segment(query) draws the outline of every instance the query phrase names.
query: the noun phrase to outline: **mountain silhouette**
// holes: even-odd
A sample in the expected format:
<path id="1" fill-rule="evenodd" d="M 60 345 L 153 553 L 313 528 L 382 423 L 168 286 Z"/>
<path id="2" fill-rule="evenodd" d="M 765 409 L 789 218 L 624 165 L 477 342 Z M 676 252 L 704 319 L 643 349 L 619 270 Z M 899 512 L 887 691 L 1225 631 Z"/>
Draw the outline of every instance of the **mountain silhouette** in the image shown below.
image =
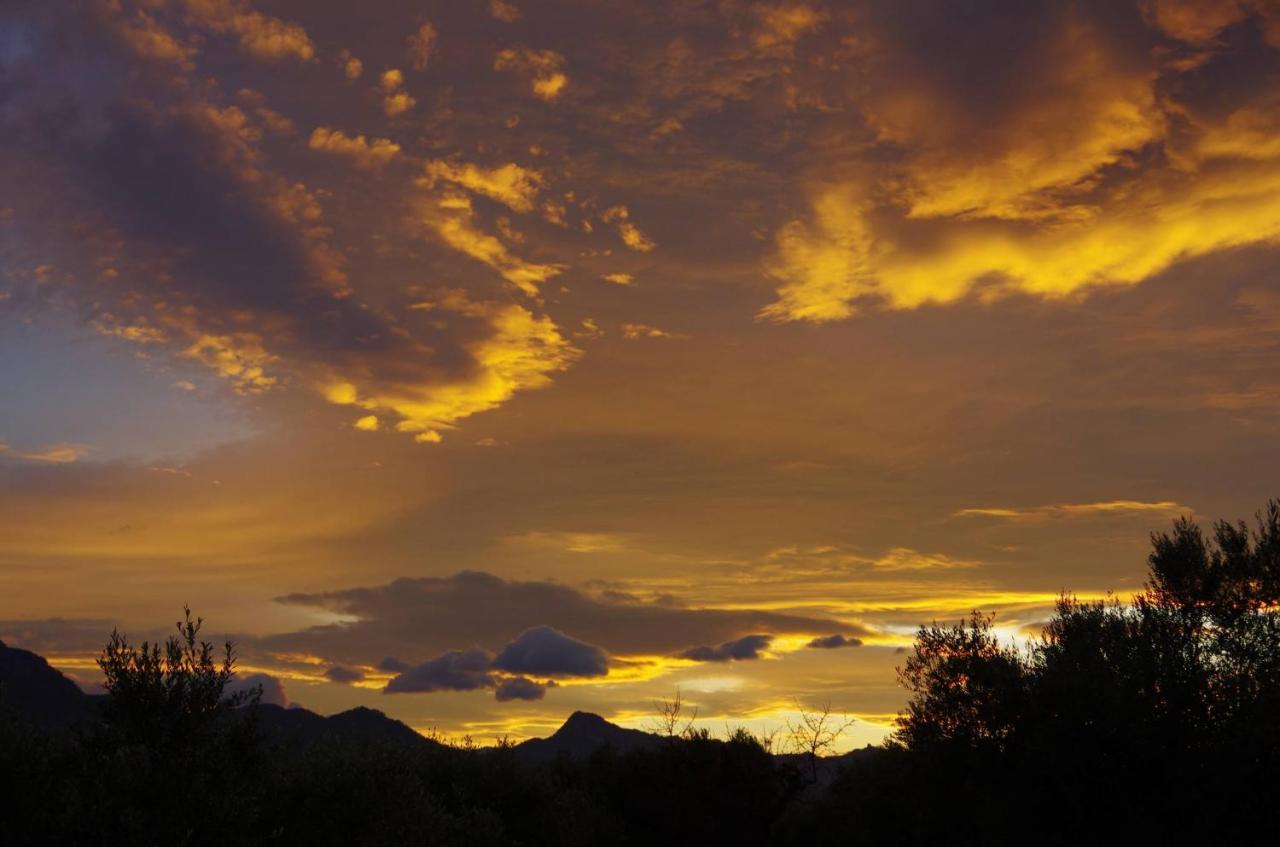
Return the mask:
<path id="1" fill-rule="evenodd" d="M 272 704 L 261 704 L 258 708 L 258 725 L 266 735 L 288 749 L 301 749 L 322 741 L 335 741 L 383 744 L 413 748 L 440 747 L 439 742 L 428 739 L 405 724 L 388 716 L 376 709 L 358 707 L 327 717 L 303 708 L 285 708 Z"/>
<path id="2" fill-rule="evenodd" d="M 98 717 L 98 698 L 84 693 L 76 684 L 50 665 L 43 657 L 29 651 L 8 646 L 0 641 L 0 705 L 8 707 L 30 722 L 51 729 L 63 729 Z"/>
<path id="3" fill-rule="evenodd" d="M 0 708 L 9 708 L 27 722 L 51 730 L 61 730 L 100 719 L 99 705 L 106 695 L 87 695 L 72 681 L 35 653 L 0 643 Z M 258 726 L 268 738 L 287 748 L 300 749 L 326 739 L 365 743 L 372 742 L 411 747 L 440 746 L 404 724 L 375 709 L 359 707 L 327 717 L 301 708 L 287 708 L 263 703 L 258 708 Z"/>
<path id="4" fill-rule="evenodd" d="M 650 733 L 621 727 L 591 713 L 576 710 L 555 733 L 547 738 L 533 738 L 516 745 L 515 750 L 518 757 L 530 762 L 549 761 L 563 754 L 573 758 L 584 757 L 603 747 L 610 747 L 619 752 L 632 750 L 655 745 L 660 741 L 659 737 Z"/>
<path id="5" fill-rule="evenodd" d="M 99 705 L 106 695 L 88 695 L 40 655 L 0 643 L 0 706 L 6 706 L 33 724 L 58 731 L 99 718 Z M 438 748 L 442 745 L 374 708 L 358 707 L 327 717 L 303 708 L 261 704 L 257 707 L 257 725 L 267 738 L 284 749 L 297 751 L 325 741 L 381 744 L 419 749 Z M 575 710 L 550 737 L 529 739 L 514 746 L 515 756 L 528 763 L 549 762 L 563 755 L 580 760 L 605 747 L 620 753 L 656 746 L 662 739 L 658 735 L 616 725 L 596 714 Z M 835 757 L 821 768 L 824 784 L 835 771 Z M 786 753 L 777 759 L 799 765 L 803 757 Z"/>

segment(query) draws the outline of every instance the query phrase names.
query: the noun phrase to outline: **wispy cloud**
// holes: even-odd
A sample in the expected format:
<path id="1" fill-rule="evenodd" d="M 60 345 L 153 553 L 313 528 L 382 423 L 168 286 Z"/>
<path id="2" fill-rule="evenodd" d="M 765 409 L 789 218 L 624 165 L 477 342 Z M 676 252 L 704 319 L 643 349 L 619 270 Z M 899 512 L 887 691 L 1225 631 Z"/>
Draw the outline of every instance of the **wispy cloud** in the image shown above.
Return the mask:
<path id="1" fill-rule="evenodd" d="M 953 514 L 958 517 L 984 517 L 1017 520 L 1032 520 L 1054 518 L 1066 518 L 1153 513 L 1162 514 L 1184 514 L 1192 512 L 1192 508 L 1173 501 L 1156 501 L 1115 500 L 1076 504 L 1055 504 L 1030 507 L 980 507 L 960 509 Z"/>
<path id="2" fill-rule="evenodd" d="M 627 547 L 627 538 L 619 534 L 600 532 L 535 531 L 504 538 L 503 543 L 511 546 L 555 550 L 576 553 L 608 553 L 624 551 Z"/>
<path id="3" fill-rule="evenodd" d="M 15 450 L 6 442 L 0 439 L 0 456 L 7 456 L 26 461 L 50 464 L 67 464 L 77 462 L 88 454 L 92 449 L 89 445 L 69 442 L 59 442 L 48 444 L 30 451 Z"/>

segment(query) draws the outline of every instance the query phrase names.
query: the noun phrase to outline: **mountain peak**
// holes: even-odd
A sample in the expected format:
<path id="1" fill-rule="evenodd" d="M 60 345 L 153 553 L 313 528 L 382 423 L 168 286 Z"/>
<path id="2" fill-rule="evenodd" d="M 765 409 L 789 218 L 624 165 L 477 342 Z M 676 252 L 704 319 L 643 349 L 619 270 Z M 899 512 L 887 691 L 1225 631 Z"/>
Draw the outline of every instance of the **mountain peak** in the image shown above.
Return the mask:
<path id="1" fill-rule="evenodd" d="M 559 734 L 567 731 L 602 730 L 610 728 L 622 729 L 608 721 L 598 714 L 582 711 L 574 711 L 565 721 L 555 734 Z"/>
<path id="2" fill-rule="evenodd" d="M 558 730 L 548 738 L 530 739 L 516 746 L 517 752 L 527 760 L 542 761 L 553 759 L 557 756 L 584 757 L 603 747 L 610 747 L 621 752 L 648 746 L 657 742 L 657 737 L 652 734 L 619 726 L 594 713 L 575 710 Z"/>

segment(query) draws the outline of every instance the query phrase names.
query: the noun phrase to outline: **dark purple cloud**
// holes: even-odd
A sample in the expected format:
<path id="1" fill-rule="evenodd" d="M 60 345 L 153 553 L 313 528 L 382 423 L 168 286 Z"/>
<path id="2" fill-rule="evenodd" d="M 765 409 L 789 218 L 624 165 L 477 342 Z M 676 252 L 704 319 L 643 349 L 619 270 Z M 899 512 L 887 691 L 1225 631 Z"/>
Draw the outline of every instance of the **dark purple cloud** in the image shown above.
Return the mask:
<path id="1" fill-rule="evenodd" d="M 682 659 L 691 659 L 695 661 L 742 661 L 760 658 L 760 653 L 773 643 L 773 635 L 748 635 L 715 645 L 703 645 L 692 647 L 677 655 Z"/>
<path id="2" fill-rule="evenodd" d="M 377 669 L 387 672 L 400 674 L 408 670 L 412 667 L 407 663 L 393 657 L 386 657 L 377 663 Z"/>
<path id="3" fill-rule="evenodd" d="M 837 633 L 828 636 L 816 637 L 809 641 L 806 646 L 810 648 L 826 649 L 830 649 L 861 646 L 863 642 L 860 638 L 852 637 Z"/>
<path id="4" fill-rule="evenodd" d="M 775 637 L 767 634 L 753 634 L 714 645 L 703 645 L 691 647 L 678 654 L 682 658 L 703 662 L 726 662 L 758 659 Z"/>
<path id="5" fill-rule="evenodd" d="M 555 686 L 554 680 L 537 681 L 527 676 L 550 677 L 587 677 L 602 676 L 608 673 L 608 655 L 599 648 L 568 636 L 549 626 L 537 626 L 523 632 L 496 655 L 480 647 L 449 651 L 418 666 L 405 668 L 386 685 L 385 694 L 493 689 L 498 701 L 543 699 L 546 688 Z M 395 662 L 397 668 L 404 664 Z"/>
<path id="6" fill-rule="evenodd" d="M 469 643 L 499 652 L 529 629 L 548 626 L 610 654 L 669 654 L 693 644 L 718 644 L 751 632 L 830 632 L 844 627 L 822 618 L 757 610 L 713 610 L 653 603 L 619 602 L 594 597 L 569 586 L 552 582 L 506 580 L 485 572 L 465 571 L 449 577 L 402 578 L 385 585 L 314 594 L 293 594 L 278 598 L 281 603 L 327 609 L 359 620 L 264 637 L 256 645 L 271 652 L 316 654 L 336 663 L 367 664 L 372 656 L 402 657 L 411 665 Z M 599 657 L 584 652 L 586 668 L 599 668 Z M 510 654 L 512 667 L 525 667 Z"/>
<path id="7" fill-rule="evenodd" d="M 547 687 L 554 686 L 554 682 L 541 683 L 524 677 L 513 677 L 502 680 L 495 689 L 495 698 L 500 702 L 515 700 L 534 701 L 543 699 Z"/>
<path id="8" fill-rule="evenodd" d="M 360 681 L 364 679 L 364 673 L 357 668 L 340 665 L 335 665 L 326 670 L 325 675 L 330 681 L 342 684 L 350 684 Z"/>
<path id="9" fill-rule="evenodd" d="M 560 676 L 583 677 L 602 676 L 608 673 L 608 657 L 603 649 L 568 636 L 550 626 L 540 626 L 524 631 L 497 655 L 493 663 L 494 668 L 512 673 L 531 674 L 542 676 Z"/>
<path id="10" fill-rule="evenodd" d="M 465 650 L 453 650 L 406 671 L 391 680 L 385 688 L 385 693 L 418 693 L 442 691 L 469 691 L 494 687 L 495 681 L 489 671 L 493 655 L 479 647 Z"/>

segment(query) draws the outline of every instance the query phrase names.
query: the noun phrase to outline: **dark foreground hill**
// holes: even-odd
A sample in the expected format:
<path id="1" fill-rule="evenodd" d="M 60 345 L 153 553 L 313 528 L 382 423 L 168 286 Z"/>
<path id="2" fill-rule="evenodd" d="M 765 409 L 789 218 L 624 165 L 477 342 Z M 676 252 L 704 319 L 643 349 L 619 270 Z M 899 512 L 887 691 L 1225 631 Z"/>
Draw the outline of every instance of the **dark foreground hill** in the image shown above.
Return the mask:
<path id="1" fill-rule="evenodd" d="M 54 668 L 42 657 L 32 652 L 7 646 L 0 641 L 0 700 L 36 725 L 51 729 L 64 728 L 86 721 L 96 719 L 98 712 L 96 700 L 82 691 L 76 684 Z"/>
<path id="2" fill-rule="evenodd" d="M 59 730 L 100 721 L 105 695 L 88 695 L 38 654 L 0 644 L 0 702 L 29 722 L 46 729 Z M 326 717 L 304 708 L 262 704 L 256 706 L 255 725 L 268 741 L 288 751 L 297 752 L 326 741 L 399 746 L 413 751 L 443 746 L 374 708 L 358 707 Z M 659 734 L 621 727 L 595 714 L 575 710 L 555 733 L 545 738 L 530 738 L 513 746 L 512 753 L 517 760 L 530 764 L 544 764 L 560 758 L 582 759 L 606 748 L 618 754 L 651 749 L 665 742 Z M 843 756 L 824 757 L 817 770 L 818 782 L 829 782 L 843 763 L 867 752 L 854 751 Z M 807 767 L 804 754 L 782 753 L 775 756 L 778 762 L 800 768 Z"/>
<path id="3" fill-rule="evenodd" d="M 12 710 L 24 721 L 41 728 L 56 731 L 86 726 L 101 721 L 105 695 L 88 695 L 39 655 L 0 643 L 0 707 Z M 403 723 L 373 709 L 359 707 L 327 717 L 302 708 L 285 708 L 272 704 L 262 704 L 256 707 L 255 719 L 259 729 L 269 740 L 289 749 L 301 749 L 329 739 L 360 743 L 396 744 L 411 748 L 421 748 L 440 744 L 426 738 Z"/>
<path id="4" fill-rule="evenodd" d="M 63 730 L 100 721 L 104 695 L 89 695 L 37 654 L 0 643 L 0 703 L 31 724 L 50 730 Z M 255 722 L 265 738 L 288 750 L 298 751 L 328 740 L 398 746 L 413 750 L 443 746 L 374 708 L 358 707 L 326 717 L 304 708 L 262 704 L 256 707 Z M 547 762 L 561 756 L 580 758 L 606 747 L 625 752 L 655 745 L 661 741 L 657 735 L 620 727 L 595 714 L 575 711 L 551 737 L 529 739 L 514 746 L 515 757 L 526 762 Z"/>
<path id="5" fill-rule="evenodd" d="M 620 727 L 595 714 L 575 711 L 551 737 L 529 739 L 517 745 L 514 749 L 518 758 L 528 762 L 548 762 L 560 756 L 584 757 L 603 747 L 609 747 L 618 752 L 624 752 L 651 747 L 662 740 L 656 735 L 637 730 Z"/>
<path id="6" fill-rule="evenodd" d="M 0 845 L 32 844 L 345 845 L 595 845 L 768 844 L 781 817 L 807 784 L 800 770 L 772 756 L 755 739 L 666 738 L 617 726 L 596 715 L 576 711 L 551 737 L 491 748 L 452 746 L 427 738 L 376 710 L 360 708 L 327 717 L 303 709 L 261 705 L 229 709 L 205 724 L 185 722 L 178 733 L 115 726 L 121 718 L 109 697 L 90 698 L 36 654 L 0 645 L 0 824 Z"/>

